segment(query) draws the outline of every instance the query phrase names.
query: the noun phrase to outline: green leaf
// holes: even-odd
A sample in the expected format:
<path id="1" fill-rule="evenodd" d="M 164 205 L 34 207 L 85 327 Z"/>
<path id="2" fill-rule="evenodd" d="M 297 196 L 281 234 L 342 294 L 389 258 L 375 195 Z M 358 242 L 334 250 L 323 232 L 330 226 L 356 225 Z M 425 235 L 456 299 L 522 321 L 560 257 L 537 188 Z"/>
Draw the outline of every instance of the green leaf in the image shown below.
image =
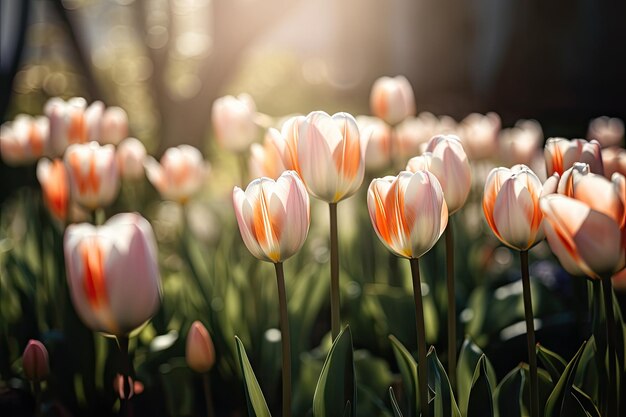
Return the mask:
<path id="1" fill-rule="evenodd" d="M 401 411 L 396 398 L 392 387 L 390 387 L 389 390 L 389 394 L 393 412 L 394 413 L 394 417 L 403 417 L 403 415 Z"/>
<path id="2" fill-rule="evenodd" d="M 508 373 L 497 386 L 494 395 L 494 401 L 496 406 L 495 413 L 495 417 L 518 417 L 522 416 L 523 404 L 523 390 L 526 378 L 520 365 Z"/>
<path id="3" fill-rule="evenodd" d="M 573 386 L 572 394 L 578 402 L 582 408 L 589 417 L 602 417 L 592 398 L 589 396 L 579 388 L 577 386 Z"/>
<path id="4" fill-rule="evenodd" d="M 566 361 L 562 357 L 539 344 L 537 344 L 537 356 L 542 363 L 544 367 L 549 373 L 553 383 L 555 386 L 567 366 Z"/>
<path id="5" fill-rule="evenodd" d="M 313 417 L 342 417 L 348 409 L 348 416 L 356 417 L 356 388 L 353 356 L 352 337 L 349 326 L 346 326 L 334 341 L 323 366 L 316 388 L 313 399 Z"/>
<path id="6" fill-rule="evenodd" d="M 435 348 L 431 347 L 428 353 L 427 357 L 429 374 L 428 379 L 430 388 L 434 391 L 435 395 L 433 402 L 434 404 L 434 417 L 462 417 L 457 404 L 447 375 L 442 365 L 437 356 Z"/>
<path id="7" fill-rule="evenodd" d="M 462 415 L 466 415 L 470 391 L 474 374 L 479 361 L 484 354 L 482 350 L 467 336 L 462 345 L 457 366 L 457 396 L 460 410 Z M 487 375 L 494 386 L 497 380 L 493 366 L 485 355 L 485 365 L 487 369 Z"/>
<path id="8" fill-rule="evenodd" d="M 249 416 L 254 417 L 271 417 L 268 407 L 246 353 L 245 348 L 239 337 L 235 336 L 238 354 L 243 376 Z"/>
<path id="9" fill-rule="evenodd" d="M 547 417 L 556 417 L 563 416 L 564 407 L 566 403 L 572 395 L 572 388 L 579 361 L 586 344 L 584 341 L 583 343 L 574 357 L 569 363 L 557 383 L 546 404 L 544 416 Z"/>
<path id="10" fill-rule="evenodd" d="M 418 382 L 418 374 L 417 363 L 411 354 L 397 338 L 393 335 L 389 335 L 389 339 L 391 340 L 394 354 L 399 367 L 403 383 L 409 402 L 407 410 L 407 415 L 413 415 L 413 410 L 420 410 L 420 402 L 418 392 L 419 383 Z"/>
<path id="11" fill-rule="evenodd" d="M 491 382 L 487 365 L 488 364 L 486 356 L 483 354 L 477 363 L 471 383 L 471 387 L 469 395 L 467 411 L 465 415 L 468 417 L 493 417 L 494 413 L 492 393 L 492 382 Z"/>

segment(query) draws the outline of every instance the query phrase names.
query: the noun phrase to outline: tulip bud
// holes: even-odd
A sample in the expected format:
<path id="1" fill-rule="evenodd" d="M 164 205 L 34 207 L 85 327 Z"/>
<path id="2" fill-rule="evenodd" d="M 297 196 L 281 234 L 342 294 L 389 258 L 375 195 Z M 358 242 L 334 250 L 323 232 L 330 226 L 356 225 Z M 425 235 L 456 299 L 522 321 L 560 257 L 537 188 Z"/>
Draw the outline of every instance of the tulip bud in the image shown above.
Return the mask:
<path id="1" fill-rule="evenodd" d="M 274 263 L 281 262 L 295 254 L 302 246 L 307 236 L 310 222 L 310 212 L 309 197 L 303 184 L 296 172 L 292 171 L 286 171 L 275 181 L 268 178 L 260 178 L 252 181 L 244 191 L 236 186 L 233 191 L 233 203 L 237 220 L 243 241 L 250 252 L 258 259 Z"/>
<path id="2" fill-rule="evenodd" d="M 519 120 L 514 127 L 500 131 L 498 138 L 498 147 L 501 160 L 507 165 L 523 164 L 530 165 L 533 161 L 534 156 L 536 155 L 543 141 L 543 132 L 540 124 L 534 120 Z"/>
<path id="3" fill-rule="evenodd" d="M 49 122 L 47 118 L 43 117 L 34 118 L 27 115 L 18 115 L 13 122 L 4 123 L 0 128 L 0 150 L 2 158 L 7 164 L 16 166 L 31 163 L 47 153 L 49 138 Z"/>
<path id="4" fill-rule="evenodd" d="M 591 172 L 603 175 L 604 172 L 600 147 L 600 144 L 594 140 L 588 142 L 582 139 L 577 139 L 569 140 L 562 138 L 549 138 L 546 143 L 544 150 L 547 174 L 552 175 L 555 171 L 561 175 L 576 162 L 580 162 L 589 164 Z"/>
<path id="5" fill-rule="evenodd" d="M 135 138 L 130 137 L 123 140 L 118 146 L 116 156 L 118 167 L 121 176 L 126 179 L 133 181 L 143 178 L 144 174 L 144 163 L 147 155 L 147 151 L 142 142 Z"/>
<path id="6" fill-rule="evenodd" d="M 41 158 L 37 165 L 37 177 L 42 189 L 44 201 L 49 210 L 54 217 L 63 222 L 67 219 L 69 199 L 69 182 L 67 170 L 61 159 L 57 159 L 51 161 L 46 158 Z"/>
<path id="7" fill-rule="evenodd" d="M 623 143 L 624 135 L 624 124 L 621 119 L 603 116 L 594 119 L 590 122 L 587 135 L 587 140 L 597 140 L 603 148 L 614 146 L 618 146 Z"/>
<path id="8" fill-rule="evenodd" d="M 462 138 L 464 147 L 470 160 L 474 160 L 489 159 L 496 155 L 498 144 L 497 140 L 501 125 L 500 117 L 496 113 L 490 112 L 485 115 L 474 113 L 467 116 L 461 123 L 459 127 L 460 132 L 459 137 Z"/>
<path id="9" fill-rule="evenodd" d="M 156 241 L 150 223 L 138 214 L 130 213 L 122 213 L 112 217 L 102 226 L 95 226 L 86 223 L 71 225 L 65 230 L 64 247 L 68 284 L 73 305 L 82 321 L 92 330 L 118 336 L 126 336 L 151 318 L 159 308 L 161 297 L 161 288 Z"/>
<path id="10" fill-rule="evenodd" d="M 397 76 L 393 78 L 387 77 L 382 77 L 376 80 L 372 87 L 370 98 L 370 107 L 373 114 L 390 125 L 395 125 L 407 118 L 415 114 L 415 101 L 412 88 L 408 80 L 403 76 Z"/>
<path id="11" fill-rule="evenodd" d="M 184 204 L 195 194 L 200 190 L 204 182 L 209 171 L 209 166 L 204 160 L 199 150 L 189 145 L 181 145 L 167 149 L 161 159 L 160 163 L 150 157 L 146 158 L 145 165 L 146 173 L 149 180 L 159 192 L 162 198 Z"/>
<path id="12" fill-rule="evenodd" d="M 215 353 L 213 343 L 209 333 L 203 324 L 199 321 L 194 321 L 187 336 L 186 343 L 186 360 L 189 367 L 196 372 L 201 373 L 208 372 L 213 366 L 215 362 Z"/>
<path id="13" fill-rule="evenodd" d="M 44 113 L 48 117 L 50 124 L 50 143 L 54 156 L 62 156 L 69 144 L 80 143 L 85 143 L 88 139 L 88 129 L 85 117 L 85 112 L 87 104 L 84 98 L 71 98 L 68 102 L 56 97 L 49 100 L 44 107 Z"/>
<path id="14" fill-rule="evenodd" d="M 29 381 L 38 382 L 46 379 L 49 374 L 49 363 L 48 352 L 44 344 L 37 340 L 30 339 L 22 355 L 22 363 L 25 376 Z"/>
<path id="15" fill-rule="evenodd" d="M 221 146 L 226 149 L 235 152 L 244 152 L 257 137 L 258 133 L 258 128 L 254 121 L 256 112 L 256 107 L 252 98 L 246 94 L 241 94 L 236 98 L 232 96 L 226 96 L 219 98 L 213 103 L 212 112 L 212 120 L 217 139 Z"/>
<path id="16" fill-rule="evenodd" d="M 279 148 L 284 145 L 284 139 L 279 131 L 271 127 L 266 133 L 263 145 L 256 144 L 252 144 L 250 150 L 251 152 L 249 164 L 250 172 L 253 177 L 268 177 L 276 180 L 286 169 L 283 163 Z"/>
<path id="17" fill-rule="evenodd" d="M 101 125 L 101 131 L 99 141 L 104 144 L 112 144 L 116 145 L 128 136 L 128 117 L 126 111 L 119 107 L 113 106 L 107 108 L 102 116 Z"/>

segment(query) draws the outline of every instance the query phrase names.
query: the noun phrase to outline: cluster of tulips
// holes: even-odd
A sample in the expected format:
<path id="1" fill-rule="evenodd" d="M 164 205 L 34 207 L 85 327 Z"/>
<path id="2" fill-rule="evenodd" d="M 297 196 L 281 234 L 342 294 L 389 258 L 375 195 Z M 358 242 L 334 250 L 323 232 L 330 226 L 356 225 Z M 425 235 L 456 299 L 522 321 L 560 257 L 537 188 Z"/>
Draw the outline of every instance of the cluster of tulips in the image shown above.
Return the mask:
<path id="1" fill-rule="evenodd" d="M 601 405 L 603 416 L 618 417 L 618 382 L 625 368 L 617 347 L 611 277 L 626 267 L 626 153 L 617 146 L 622 139 L 624 127 L 618 119 L 594 119 L 589 130 L 590 140 L 549 138 L 541 154 L 542 130 L 536 121 L 522 121 L 513 128 L 502 130 L 497 114 L 471 115 L 460 122 L 426 113 L 416 116 L 412 89 L 405 77 L 381 78 L 373 85 L 370 104 L 374 117 L 317 111 L 280 120 L 278 128 L 268 127 L 262 144 L 256 142 L 260 125 L 267 125 L 268 117 L 257 112 L 253 100 L 248 95 L 222 97 L 214 103 L 212 117 L 217 142 L 240 157 L 242 182 L 249 175 L 255 179 L 244 189 L 235 186 L 231 198 L 244 246 L 257 258 L 274 264 L 277 281 L 282 352 L 282 416 L 291 416 L 291 346 L 283 263 L 303 248 L 311 223 L 310 195 L 329 204 L 331 336 L 334 344 L 322 371 L 313 407 L 313 415 L 355 415 L 355 397 L 350 389 L 324 387 L 334 349 L 351 336 L 340 316 L 340 263 L 338 239 L 338 204 L 354 195 L 368 177 L 367 206 L 372 227 L 384 246 L 395 256 L 409 260 L 414 294 L 418 353 L 414 373 L 415 415 L 442 415 L 438 405 L 445 393 L 429 390 L 433 364 L 427 348 L 419 261 L 445 233 L 448 318 L 447 377 L 454 391 L 457 359 L 454 252 L 454 235 L 450 218 L 463 208 L 473 187 L 483 187 L 482 207 L 488 226 L 504 245 L 520 253 L 530 372 L 530 417 L 540 417 L 535 333 L 527 252 L 544 238 L 562 265 L 571 275 L 587 277 L 603 297 L 608 355 L 606 366 L 609 392 Z M 124 110 L 97 102 L 87 106 L 83 99 L 49 100 L 43 117 L 19 116 L 2 127 L 0 142 L 3 160 L 14 165 L 37 162 L 37 175 L 50 213 L 64 229 L 64 250 L 68 285 L 74 309 L 88 328 L 116 338 L 122 358 L 117 385 L 125 409 L 131 410 L 130 399 L 137 389 L 128 349 L 129 337 L 158 311 L 162 297 L 157 242 L 150 222 L 137 213 L 121 213 L 106 219 L 103 210 L 116 200 L 122 180 L 131 183 L 146 176 L 163 198 L 184 205 L 204 186 L 210 168 L 198 149 L 185 145 L 168 149 L 159 162 L 149 155 L 139 140 L 128 137 L 128 121 Z M 192 325 L 187 337 L 187 364 L 205 377 L 208 410 L 212 410 L 207 374 L 215 362 L 215 351 L 208 332 L 199 320 Z M 23 354 L 24 374 L 36 384 L 35 395 L 39 395 L 39 382 L 47 376 L 47 351 L 41 342 L 31 341 Z M 237 340 L 246 393 L 253 415 L 270 414 L 241 342 Z M 343 390 L 344 409 L 330 412 L 320 409 L 326 389 Z M 508 166 L 485 171 L 486 161 L 499 153 Z M 467 415 L 467 400 L 458 409 L 453 392 L 451 415 Z M 389 390 L 395 416 L 401 415 L 393 389 Z"/>

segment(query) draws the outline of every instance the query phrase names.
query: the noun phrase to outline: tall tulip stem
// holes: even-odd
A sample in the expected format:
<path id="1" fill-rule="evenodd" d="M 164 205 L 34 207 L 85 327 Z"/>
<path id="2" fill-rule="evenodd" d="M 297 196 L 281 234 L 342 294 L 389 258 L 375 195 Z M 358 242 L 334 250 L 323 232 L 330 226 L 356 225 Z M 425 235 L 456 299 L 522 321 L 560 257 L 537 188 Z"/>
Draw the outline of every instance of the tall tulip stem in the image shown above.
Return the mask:
<path id="1" fill-rule="evenodd" d="M 418 357 L 418 377 L 421 414 L 424 417 L 430 417 L 430 412 L 428 404 L 428 382 L 427 352 L 426 350 L 427 346 L 425 334 L 424 314 L 421 288 L 421 284 L 419 268 L 419 260 L 416 258 L 409 259 L 411 268 L 414 295 L 416 318 Z"/>
<path id="2" fill-rule="evenodd" d="M 34 381 L 33 384 L 33 392 L 35 399 L 35 414 L 36 416 L 40 416 L 42 415 L 41 404 L 41 382 L 39 381 Z"/>
<path id="3" fill-rule="evenodd" d="M 330 221 L 330 252 L 331 275 L 331 322 L 332 340 L 335 340 L 339 334 L 340 330 L 340 304 L 339 281 L 339 269 L 338 246 L 337 213 L 337 203 L 329 203 Z"/>
<path id="4" fill-rule="evenodd" d="M 279 299 L 280 317 L 281 343 L 282 347 L 282 373 L 283 417 L 291 417 L 291 357 L 290 336 L 285 285 L 283 266 L 282 262 L 276 262 L 275 266 L 277 281 Z"/>
<path id="5" fill-rule="evenodd" d="M 130 397 L 131 398 L 133 394 L 132 369 L 132 363 L 129 354 L 129 340 L 128 336 L 119 336 L 117 339 L 121 357 L 121 363 L 120 363 L 122 379 L 122 395 L 121 402 L 127 416 L 132 416 Z"/>
<path id="6" fill-rule="evenodd" d="M 202 376 L 203 380 L 203 386 L 206 405 L 207 417 L 214 417 L 215 414 L 213 405 L 213 401 L 211 392 L 210 379 L 209 373 L 205 372 Z"/>
<path id="7" fill-rule="evenodd" d="M 530 371 L 530 417 L 539 417 L 538 377 L 537 370 L 536 346 L 532 305 L 528 258 L 528 250 L 520 251 L 521 269 L 523 289 L 523 294 L 525 317 L 527 332 L 527 339 L 528 355 Z"/>
<path id="8" fill-rule="evenodd" d="M 452 223 L 449 221 L 445 231 L 446 257 L 447 288 L 448 314 L 448 374 L 452 388 L 456 390 L 456 362 L 457 354 L 456 331 L 456 307 L 455 286 L 454 263 L 454 239 Z"/>
<path id="9" fill-rule="evenodd" d="M 609 377 L 608 390 L 608 410 L 607 417 L 618 417 L 617 391 L 616 364 L 616 343 L 615 320 L 613 307 L 612 286 L 611 277 L 609 276 L 602 279 L 602 286 L 606 319 L 607 346 L 608 348 L 608 373 Z"/>

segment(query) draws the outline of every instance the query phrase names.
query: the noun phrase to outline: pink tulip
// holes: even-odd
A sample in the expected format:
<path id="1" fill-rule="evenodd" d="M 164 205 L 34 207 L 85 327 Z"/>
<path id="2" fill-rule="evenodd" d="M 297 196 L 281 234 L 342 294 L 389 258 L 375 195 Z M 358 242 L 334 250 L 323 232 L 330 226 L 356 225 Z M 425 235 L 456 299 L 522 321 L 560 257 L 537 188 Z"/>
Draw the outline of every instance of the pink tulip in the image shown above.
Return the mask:
<path id="1" fill-rule="evenodd" d="M 469 115 L 461 121 L 459 128 L 459 136 L 470 160 L 490 159 L 496 155 L 498 146 L 497 138 L 501 127 L 501 122 L 500 118 L 496 113 L 490 112 L 485 115 L 474 113 Z"/>
<path id="2" fill-rule="evenodd" d="M 276 180 L 286 169 L 282 159 L 281 151 L 286 145 L 285 140 L 280 132 L 274 128 L 270 128 L 266 133 L 263 145 L 257 144 L 252 144 L 250 150 L 250 159 L 249 163 L 250 173 L 253 177 L 268 177 Z"/>
<path id="3" fill-rule="evenodd" d="M 593 119 L 590 122 L 587 135 L 587 140 L 597 140 L 603 148 L 622 145 L 624 138 L 624 124 L 622 120 L 618 118 L 611 118 L 604 116 Z"/>
<path id="4" fill-rule="evenodd" d="M 196 372 L 201 373 L 208 372 L 213 366 L 215 362 L 215 350 L 209 333 L 203 324 L 199 321 L 194 321 L 187 335 L 186 344 L 186 361 L 189 367 Z"/>
<path id="5" fill-rule="evenodd" d="M 361 136 L 369 138 L 367 144 L 365 155 L 365 167 L 366 171 L 379 172 L 389 166 L 391 155 L 391 128 L 384 122 L 380 119 L 374 117 L 362 116 L 358 116 L 356 120 L 359 126 Z"/>
<path id="6" fill-rule="evenodd" d="M 70 225 L 66 230 L 64 240 L 65 259 L 68 283 L 73 304 L 81 320 L 92 330 L 118 336 L 126 336 L 151 318 L 160 307 L 161 289 L 156 241 L 150 223 L 138 214 L 130 213 L 123 213 L 111 217 L 103 226 L 95 226 L 85 223 Z"/>
<path id="7" fill-rule="evenodd" d="M 38 382 L 46 379 L 49 374 L 49 361 L 48 352 L 44 344 L 37 340 L 30 339 L 22 355 L 22 363 L 25 376 L 29 381 Z"/>
<path id="8" fill-rule="evenodd" d="M 4 123 L 0 128 L 0 152 L 3 160 L 10 165 L 20 165 L 32 163 L 42 156 L 48 153 L 49 131 L 49 122 L 47 118 L 43 117 L 38 117 L 34 118 L 30 116 L 21 114 L 17 116 L 13 122 Z"/>
<path id="9" fill-rule="evenodd" d="M 120 174 L 123 178 L 134 181 L 144 177 L 144 163 L 147 155 L 147 151 L 142 142 L 135 138 L 130 137 L 121 141 L 117 148 L 116 158 Z"/>
<path id="10" fill-rule="evenodd" d="M 516 123 L 514 127 L 500 131 L 498 138 L 498 148 L 501 160 L 508 165 L 523 164 L 530 165 L 533 161 L 533 159 L 538 152 L 543 141 L 543 132 L 540 124 L 534 120 L 521 120 Z"/>
<path id="11" fill-rule="evenodd" d="M 432 248 L 446 228 L 448 220 L 448 211 L 442 188 L 434 174 L 427 171 L 418 171 L 414 173 L 403 171 L 396 177 L 390 176 L 373 180 L 369 186 L 367 203 L 370 216 L 373 226 L 378 236 L 386 247 L 397 256 L 408 258 L 419 258 Z"/>
<path id="12" fill-rule="evenodd" d="M 407 118 L 415 114 L 415 101 L 412 88 L 408 80 L 403 76 L 397 76 L 393 78 L 384 76 L 378 79 L 373 84 L 370 97 L 370 107 L 373 114 L 390 125 L 395 125 Z"/>
<path id="13" fill-rule="evenodd" d="M 88 126 L 85 116 L 85 112 L 87 105 L 85 99 L 76 97 L 66 101 L 56 97 L 49 100 L 45 105 L 44 112 L 48 118 L 50 123 L 50 143 L 52 150 L 54 156 L 62 156 L 68 145 L 78 143 L 84 143 L 88 141 Z"/>
<path id="14" fill-rule="evenodd" d="M 82 206 L 90 210 L 108 206 L 114 201 L 118 194 L 120 186 L 119 174 L 115 154 L 115 147 L 111 145 L 100 146 L 96 141 L 84 144 L 74 144 L 69 146 L 65 152 L 64 161 L 69 174 L 71 193 L 72 199 Z"/>
<path id="15" fill-rule="evenodd" d="M 252 97 L 246 94 L 242 94 L 237 97 L 229 96 L 225 96 L 218 99 L 213 103 L 212 112 L 212 121 L 216 135 L 218 141 L 223 148 L 235 152 L 245 152 L 253 141 L 257 138 L 258 132 L 258 128 L 255 122 L 256 107 Z"/>
<path id="16" fill-rule="evenodd" d="M 59 220 L 63 222 L 67 219 L 68 213 L 69 197 L 70 193 L 69 188 L 69 182 L 67 170 L 62 160 L 57 158 L 51 161 L 46 158 L 41 158 L 37 165 L 37 177 L 42 189 L 43 197 L 45 203 L 52 215 Z"/>
<path id="17" fill-rule="evenodd" d="M 167 149 L 161 159 L 160 164 L 153 157 L 148 157 L 145 162 L 145 166 L 147 177 L 159 192 L 164 199 L 178 202 L 182 204 L 186 203 L 189 199 L 201 189 L 205 182 L 206 177 L 209 171 L 209 166 L 203 159 L 202 155 L 198 149 L 188 145 L 181 145 Z"/>
<path id="18" fill-rule="evenodd" d="M 119 107 L 113 106 L 107 108 L 104 112 L 100 124 L 100 134 L 98 141 L 103 144 L 112 144 L 117 145 L 128 136 L 128 117 L 126 111 Z"/>
<path id="19" fill-rule="evenodd" d="M 252 181 L 244 191 L 236 186 L 233 191 L 233 203 L 240 232 L 244 242 L 251 253 L 259 259 L 275 263 L 282 262 L 296 253 L 302 246 L 307 236 L 310 222 L 310 214 L 309 197 L 303 183 L 295 171 L 286 171 L 275 181 L 268 178 L 260 178 Z"/>
<path id="20" fill-rule="evenodd" d="M 298 162 L 303 180 L 309 192 L 316 197 L 330 203 L 336 203 L 354 194 L 362 184 L 364 173 L 364 161 L 365 145 L 361 143 L 361 139 L 357 123 L 353 117 L 346 113 L 338 113 L 332 116 L 320 111 L 316 111 L 309 114 L 300 125 L 298 143 Z"/>
<path id="21" fill-rule="evenodd" d="M 541 199 L 540 206 L 545 219 L 544 228 L 549 245 L 563 267 L 570 273 L 574 275 L 583 275 L 596 280 L 612 274 L 623 268 L 625 259 L 619 224 L 612 218 L 603 213 L 593 209 L 582 201 L 556 194 L 546 196 Z"/>
<path id="22" fill-rule="evenodd" d="M 562 138 L 549 138 L 546 143 L 544 150 L 547 174 L 550 175 L 556 171 L 560 176 L 576 162 L 580 162 L 589 164 L 591 172 L 603 175 L 604 171 L 601 154 L 600 145 L 597 141 L 593 140 L 589 142 L 582 139 L 575 139 L 569 140 Z"/>

